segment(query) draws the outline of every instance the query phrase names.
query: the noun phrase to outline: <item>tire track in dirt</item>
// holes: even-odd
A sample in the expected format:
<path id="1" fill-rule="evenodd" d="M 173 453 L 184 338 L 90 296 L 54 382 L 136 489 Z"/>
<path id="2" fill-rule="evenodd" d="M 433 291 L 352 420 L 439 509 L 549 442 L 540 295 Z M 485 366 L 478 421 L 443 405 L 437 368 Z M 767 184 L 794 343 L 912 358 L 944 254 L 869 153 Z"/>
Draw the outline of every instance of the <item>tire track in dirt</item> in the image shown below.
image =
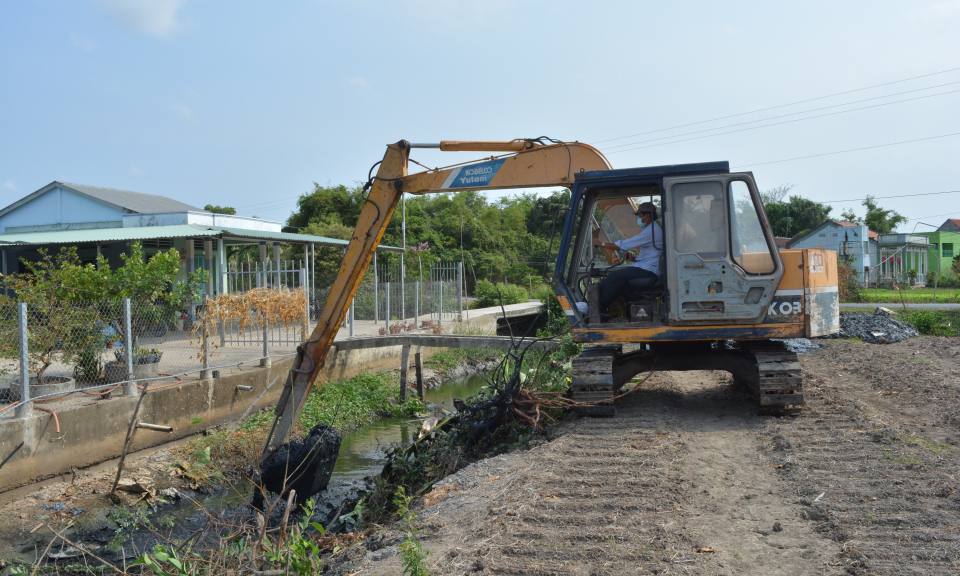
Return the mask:
<path id="1" fill-rule="evenodd" d="M 807 404 L 799 418 L 757 417 L 754 401 L 731 387 L 726 373 L 695 372 L 660 374 L 617 404 L 617 416 L 609 419 L 566 419 L 525 449 L 472 464 L 433 489 L 418 512 L 434 574 L 599 575 L 603 574 L 764 575 L 933 575 L 960 574 L 960 339 L 919 338 L 891 345 L 869 345 L 853 341 L 831 341 L 822 349 L 802 356 Z M 365 574 L 397 574 L 403 571 L 394 551 L 366 552 L 361 547 L 349 563 Z M 706 546 L 717 552 L 696 552 Z"/>
<path id="2" fill-rule="evenodd" d="M 760 432 L 769 418 L 756 416 L 754 404 L 731 389 L 725 373 L 695 372 L 657 375 L 643 389 L 618 402 L 617 417 L 575 419 L 560 425 L 554 440 L 512 456 L 495 458 L 513 462 L 501 470 L 489 461 L 491 476 L 463 489 L 488 493 L 460 506 L 460 495 L 451 494 L 445 502 L 421 511 L 425 529 L 424 546 L 433 551 L 432 562 L 436 574 L 495 574 L 564 575 L 642 573 L 671 574 L 832 574 L 834 569 L 826 566 L 840 547 L 814 530 L 812 522 L 799 519 L 797 498 L 784 495 L 780 477 L 760 452 Z M 371 566 L 364 574 L 388 574 L 400 568 L 398 561 Z"/>

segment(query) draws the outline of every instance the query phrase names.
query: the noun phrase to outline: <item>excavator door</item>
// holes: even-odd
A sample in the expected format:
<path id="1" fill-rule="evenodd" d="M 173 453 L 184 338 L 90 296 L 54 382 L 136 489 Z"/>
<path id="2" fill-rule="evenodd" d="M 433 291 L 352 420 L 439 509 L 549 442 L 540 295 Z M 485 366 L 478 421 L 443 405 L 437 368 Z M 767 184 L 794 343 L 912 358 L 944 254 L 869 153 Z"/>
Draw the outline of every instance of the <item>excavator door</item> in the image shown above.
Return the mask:
<path id="1" fill-rule="evenodd" d="M 731 173 L 671 178 L 664 178 L 667 273 L 667 285 L 669 293 L 669 323 L 673 325 L 697 325 L 752 324 L 762 322 L 784 272 L 783 264 L 751 173 Z"/>

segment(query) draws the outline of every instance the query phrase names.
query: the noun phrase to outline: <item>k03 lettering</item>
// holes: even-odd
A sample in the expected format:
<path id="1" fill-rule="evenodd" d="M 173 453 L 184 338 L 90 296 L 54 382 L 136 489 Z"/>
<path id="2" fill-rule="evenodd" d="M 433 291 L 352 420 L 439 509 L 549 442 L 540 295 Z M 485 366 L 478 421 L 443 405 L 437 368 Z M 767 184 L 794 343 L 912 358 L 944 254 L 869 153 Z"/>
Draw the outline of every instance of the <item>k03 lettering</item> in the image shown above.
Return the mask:
<path id="1" fill-rule="evenodd" d="M 789 302 L 780 302 L 774 301 L 770 306 L 768 310 L 768 315 L 774 316 L 779 315 L 795 315 L 801 313 L 801 304 L 799 301 Z"/>

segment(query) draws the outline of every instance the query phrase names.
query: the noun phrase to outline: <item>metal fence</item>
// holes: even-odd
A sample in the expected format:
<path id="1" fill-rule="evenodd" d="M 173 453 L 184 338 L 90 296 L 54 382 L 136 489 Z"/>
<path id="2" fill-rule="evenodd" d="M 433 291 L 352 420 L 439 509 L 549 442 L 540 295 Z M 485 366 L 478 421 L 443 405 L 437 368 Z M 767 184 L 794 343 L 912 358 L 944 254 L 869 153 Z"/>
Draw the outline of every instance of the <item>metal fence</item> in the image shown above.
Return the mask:
<path id="1" fill-rule="evenodd" d="M 262 346 L 264 356 L 268 356 L 271 345 L 298 345 L 310 331 L 309 321 L 311 317 L 308 278 L 307 270 L 303 262 L 285 261 L 272 262 L 267 261 L 260 263 L 252 263 L 230 268 L 226 273 L 229 293 L 242 294 L 258 288 L 302 290 L 307 294 L 306 307 L 301 321 L 297 323 L 287 323 L 265 322 L 255 312 L 253 324 L 244 328 L 236 321 L 222 322 L 219 327 L 220 345 Z"/>
<path id="2" fill-rule="evenodd" d="M 305 297 L 295 302 L 297 310 L 260 319 L 263 311 L 253 305 L 244 320 L 204 321 L 207 306 L 220 305 L 221 299 L 174 307 L 162 301 L 123 300 L 21 302 L 0 298 L 0 418 L 27 412 L 34 406 L 64 406 L 151 388 L 216 377 L 219 370 L 227 374 L 257 365 L 266 365 L 271 357 L 295 355 L 296 347 L 312 330 L 312 321 L 325 303 L 330 288 L 310 289 L 306 270 L 289 261 L 265 268 L 260 265 L 228 270 L 226 287 L 233 299 L 248 292 L 258 296 L 302 290 Z M 359 321 L 362 334 L 386 333 L 456 320 L 463 314 L 463 269 L 460 262 L 438 263 L 423 269 L 381 263 L 364 279 L 348 313 L 344 331 L 353 336 Z"/>
<path id="3" fill-rule="evenodd" d="M 440 325 L 447 321 L 457 321 L 463 314 L 463 270 L 461 262 L 439 262 L 421 270 L 419 266 L 404 266 L 403 262 L 387 264 L 379 264 L 362 281 L 347 313 L 346 324 L 352 331 L 356 321 L 371 321 L 382 326 L 385 332 L 396 331 L 403 325 L 407 329 L 433 323 Z M 321 308 L 329 291 L 317 291 L 315 297 L 321 300 Z"/>
<path id="4" fill-rule="evenodd" d="M 236 346 L 231 332 L 208 331 L 208 324 L 201 321 L 206 303 L 196 303 L 181 308 L 168 305 L 162 300 L 137 302 L 126 299 L 80 301 L 18 302 L 4 298 L 0 303 L 0 417 L 28 414 L 35 407 L 41 410 L 56 409 L 120 395 L 134 395 L 145 388 L 153 389 L 234 373 L 259 365 L 267 365 L 271 358 L 292 355 L 308 329 L 305 304 L 296 323 L 273 318 L 271 331 L 287 332 L 288 336 L 271 338 L 263 347 Z"/>

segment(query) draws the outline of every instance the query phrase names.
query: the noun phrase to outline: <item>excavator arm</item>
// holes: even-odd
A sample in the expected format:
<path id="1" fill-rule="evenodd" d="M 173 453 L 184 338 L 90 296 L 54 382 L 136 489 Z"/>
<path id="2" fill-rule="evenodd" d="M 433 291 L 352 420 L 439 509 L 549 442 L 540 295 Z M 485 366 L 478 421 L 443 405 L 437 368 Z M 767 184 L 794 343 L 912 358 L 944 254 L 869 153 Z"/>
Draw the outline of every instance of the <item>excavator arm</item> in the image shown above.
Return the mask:
<path id="1" fill-rule="evenodd" d="M 598 150 L 582 143 L 558 143 L 544 144 L 541 140 L 520 139 L 507 142 L 469 142 L 445 141 L 438 144 L 412 144 L 403 140 L 389 145 L 377 171 L 329 296 L 311 336 L 301 344 L 278 403 L 275 420 L 260 460 L 264 461 L 286 441 L 322 368 L 353 297 L 403 193 L 420 194 L 472 190 L 570 186 L 577 172 L 610 169 L 608 162 Z M 438 148 L 442 151 L 471 151 L 507 153 L 479 161 L 407 175 L 411 148 Z"/>

